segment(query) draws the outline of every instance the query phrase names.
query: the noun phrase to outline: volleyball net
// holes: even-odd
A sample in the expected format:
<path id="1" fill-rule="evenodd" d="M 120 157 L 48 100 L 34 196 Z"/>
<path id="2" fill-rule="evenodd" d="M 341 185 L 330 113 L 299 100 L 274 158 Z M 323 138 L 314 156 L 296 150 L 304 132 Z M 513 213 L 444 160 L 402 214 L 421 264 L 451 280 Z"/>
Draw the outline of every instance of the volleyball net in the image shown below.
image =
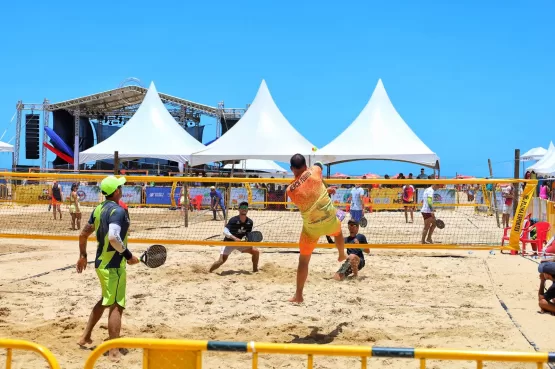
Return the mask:
<path id="1" fill-rule="evenodd" d="M 336 208 L 344 237 L 355 231 L 365 236 L 370 248 L 424 248 L 494 249 L 504 247 L 518 250 L 519 235 L 529 211 L 528 207 L 535 192 L 537 181 L 508 179 L 494 180 L 463 179 L 413 180 L 367 179 L 354 180 L 326 179 L 326 185 L 337 187 L 331 199 Z M 304 221 L 295 204 L 287 197 L 286 190 L 292 179 L 258 178 L 127 176 L 122 199 L 128 208 L 131 224 L 129 242 L 200 245 L 221 245 L 238 246 L 237 242 L 223 241 L 223 230 L 231 218 L 239 214 L 239 204 L 248 202 L 248 216 L 253 222 L 253 230 L 262 231 L 263 242 L 251 244 L 263 247 L 297 248 Z M 85 225 L 95 207 L 105 199 L 98 186 L 105 175 L 37 173 L 7 173 L 0 173 L 0 237 L 59 239 L 77 239 L 79 231 L 72 228 L 77 226 L 78 208 L 81 219 L 81 228 Z M 428 227 L 427 234 L 423 236 L 427 215 L 422 212 L 426 190 L 433 186 L 434 220 Z M 321 236 L 318 247 L 330 248 L 335 247 L 332 240 Z M 60 201 L 52 201 L 52 188 L 56 181 L 60 190 Z M 348 227 L 349 219 L 357 219 L 360 226 Z M 504 214 L 508 214 L 510 229 L 504 229 Z M 505 196 L 510 185 L 513 189 L 513 200 Z M 71 189 L 74 184 L 78 186 L 72 196 Z M 247 241 L 240 245 L 252 245 Z"/>

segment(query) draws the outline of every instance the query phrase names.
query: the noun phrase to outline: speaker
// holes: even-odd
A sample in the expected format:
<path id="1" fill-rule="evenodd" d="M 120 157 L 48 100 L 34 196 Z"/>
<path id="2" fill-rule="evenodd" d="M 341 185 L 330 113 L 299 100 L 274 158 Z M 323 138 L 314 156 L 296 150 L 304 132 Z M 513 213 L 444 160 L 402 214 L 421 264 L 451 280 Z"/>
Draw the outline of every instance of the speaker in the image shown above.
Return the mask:
<path id="1" fill-rule="evenodd" d="M 240 119 L 233 119 L 227 118 L 229 119 L 222 119 L 220 120 L 221 128 L 221 132 L 222 136 L 224 134 L 236 124 L 239 120 Z"/>
<path id="2" fill-rule="evenodd" d="M 39 122 L 40 116 L 37 114 L 25 114 L 25 137 L 26 159 L 40 159 L 40 139 Z"/>

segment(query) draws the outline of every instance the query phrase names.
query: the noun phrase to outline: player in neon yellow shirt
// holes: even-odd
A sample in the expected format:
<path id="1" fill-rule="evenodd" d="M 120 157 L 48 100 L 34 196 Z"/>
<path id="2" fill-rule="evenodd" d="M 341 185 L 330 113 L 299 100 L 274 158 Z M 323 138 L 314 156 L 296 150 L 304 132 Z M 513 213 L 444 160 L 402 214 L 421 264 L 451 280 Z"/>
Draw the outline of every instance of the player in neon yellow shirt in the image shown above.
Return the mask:
<path id="1" fill-rule="evenodd" d="M 299 242 L 300 250 L 299 263 L 297 273 L 297 286 L 295 296 L 288 301 L 298 303 L 303 303 L 303 289 L 307 278 L 310 259 L 313 251 L 317 244 L 320 237 L 325 235 L 334 236 L 339 255 L 338 262 L 346 260 L 344 248 L 344 240 L 341 229 L 341 224 L 336 215 L 336 210 L 328 194 L 334 192 L 334 187 L 327 189 L 323 182 L 321 164 L 308 168 L 304 156 L 300 154 L 296 154 L 290 159 L 291 169 L 296 178 L 287 188 L 287 195 L 300 210 L 303 221 L 303 227 Z"/>

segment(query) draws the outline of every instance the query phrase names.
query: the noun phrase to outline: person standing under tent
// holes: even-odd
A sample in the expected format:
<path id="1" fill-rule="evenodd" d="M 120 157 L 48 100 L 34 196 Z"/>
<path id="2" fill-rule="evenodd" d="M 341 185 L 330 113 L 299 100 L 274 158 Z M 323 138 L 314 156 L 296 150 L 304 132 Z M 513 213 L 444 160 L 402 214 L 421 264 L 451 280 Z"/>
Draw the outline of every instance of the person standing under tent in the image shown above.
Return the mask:
<path id="1" fill-rule="evenodd" d="M 363 216 L 364 202 L 363 197 L 364 199 L 364 190 L 360 184 L 356 184 L 350 191 L 350 195 L 347 202 L 350 202 L 350 213 L 351 219 L 355 220 L 355 221 L 359 222 Z"/>
<path id="2" fill-rule="evenodd" d="M 79 237 L 79 246 L 80 254 L 76 268 L 78 273 L 82 273 L 87 268 L 87 239 L 96 230 L 96 238 L 98 243 L 95 261 L 95 269 L 101 286 L 102 296 L 93 308 L 84 332 L 78 342 L 81 347 L 92 343 L 91 335 L 94 327 L 100 319 L 107 308 L 109 309 L 108 326 L 109 339 L 114 339 L 120 337 L 121 320 L 126 304 L 126 263 L 132 265 L 140 262 L 127 247 L 128 231 L 130 223 L 129 218 L 123 208 L 117 204 L 122 197 L 122 186 L 125 182 L 125 177 L 110 176 L 101 181 L 100 188 L 106 200 L 96 207 L 92 213 L 88 223 L 84 227 Z M 111 360 L 116 361 L 120 354 L 118 349 L 111 349 L 109 355 Z"/>
<path id="3" fill-rule="evenodd" d="M 50 194 L 54 220 L 57 220 L 56 211 L 58 211 L 60 219 L 61 221 L 62 219 L 62 215 L 60 206 L 63 201 L 63 195 L 62 188 L 58 183 L 57 181 L 53 181 L 53 184 L 50 190 Z"/>
<path id="4" fill-rule="evenodd" d="M 414 222 L 414 214 L 413 216 L 414 208 L 413 204 L 414 202 L 414 198 L 415 188 L 411 184 L 407 184 L 403 186 L 402 191 L 402 201 L 404 205 L 404 211 L 406 223 L 409 223 L 408 218 L 408 211 L 410 211 L 410 216 L 411 220 L 410 224 Z"/>
<path id="5" fill-rule="evenodd" d="M 513 185 L 509 184 L 502 188 L 502 196 L 503 200 L 502 219 L 503 227 L 508 229 L 509 225 L 510 217 L 512 211 L 513 199 Z"/>
<path id="6" fill-rule="evenodd" d="M 226 217 L 226 209 L 223 196 L 219 190 L 217 190 L 215 186 L 211 186 L 210 196 L 211 198 L 211 209 L 213 212 L 213 220 L 217 220 L 216 213 L 218 205 L 221 209 L 223 214 L 224 220 Z"/>
<path id="7" fill-rule="evenodd" d="M 295 303 L 303 303 L 303 290 L 308 274 L 311 255 L 321 236 L 329 235 L 334 237 L 339 256 L 337 261 L 341 262 L 347 259 L 344 248 L 344 240 L 341 229 L 341 224 L 336 214 L 337 213 L 329 194 L 335 192 L 335 188 L 331 187 L 327 189 L 323 182 L 322 173 L 322 164 L 318 163 L 311 168 L 307 168 L 305 156 L 296 153 L 290 160 L 290 167 L 295 177 L 286 190 L 287 195 L 300 211 L 303 221 L 303 226 L 299 242 L 300 252 L 297 274 L 296 293 L 289 301 Z"/>
<path id="8" fill-rule="evenodd" d="M 78 187 L 78 183 L 73 183 L 71 187 L 69 211 L 71 216 L 71 230 L 80 230 L 81 226 L 81 213 L 79 203 L 79 198 L 77 193 Z"/>
<path id="9" fill-rule="evenodd" d="M 434 184 L 424 190 L 422 200 L 422 204 L 421 213 L 423 217 L 424 221 L 424 225 L 422 233 L 422 238 L 421 240 L 422 244 L 433 244 L 432 235 L 436 227 L 436 220 L 434 214 L 435 210 L 433 206 L 434 191 L 437 190 L 438 186 Z"/>
<path id="10" fill-rule="evenodd" d="M 253 230 L 254 222 L 247 216 L 248 210 L 248 202 L 243 201 L 239 205 L 239 215 L 230 218 L 224 229 L 224 241 L 234 241 L 241 242 L 243 238 Z M 253 272 L 258 272 L 258 265 L 260 253 L 258 249 L 251 246 L 236 247 L 230 246 L 223 246 L 220 251 L 220 256 L 218 260 L 212 264 L 208 272 L 212 272 L 217 269 L 226 262 L 229 256 L 235 249 L 243 253 L 247 253 L 252 255 Z"/>

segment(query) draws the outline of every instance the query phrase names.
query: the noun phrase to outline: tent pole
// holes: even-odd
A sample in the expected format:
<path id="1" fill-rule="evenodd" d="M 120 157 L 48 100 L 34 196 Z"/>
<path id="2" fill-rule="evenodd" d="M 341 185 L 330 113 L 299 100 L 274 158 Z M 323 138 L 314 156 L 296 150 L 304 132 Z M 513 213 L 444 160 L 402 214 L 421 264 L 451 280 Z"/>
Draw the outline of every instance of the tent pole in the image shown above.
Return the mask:
<path id="1" fill-rule="evenodd" d="M 518 179 L 519 177 L 520 167 L 519 169 L 520 161 L 520 149 L 515 149 L 514 168 L 514 179 Z M 519 200 L 519 187 L 518 183 L 514 183 L 513 186 L 514 190 L 513 207 L 513 214 L 516 214 L 517 209 Z"/>
<path id="2" fill-rule="evenodd" d="M 113 171 L 114 169 L 114 175 L 119 175 L 119 155 L 118 151 L 115 151 L 114 154 L 114 166 Z"/>
<path id="3" fill-rule="evenodd" d="M 496 217 L 498 228 L 501 228 L 501 224 L 500 224 L 498 208 L 497 209 L 496 186 L 492 184 L 492 201 L 493 207 Z M 488 158 L 488 165 L 489 169 L 490 179 L 493 179 L 493 173 L 491 159 Z"/>

